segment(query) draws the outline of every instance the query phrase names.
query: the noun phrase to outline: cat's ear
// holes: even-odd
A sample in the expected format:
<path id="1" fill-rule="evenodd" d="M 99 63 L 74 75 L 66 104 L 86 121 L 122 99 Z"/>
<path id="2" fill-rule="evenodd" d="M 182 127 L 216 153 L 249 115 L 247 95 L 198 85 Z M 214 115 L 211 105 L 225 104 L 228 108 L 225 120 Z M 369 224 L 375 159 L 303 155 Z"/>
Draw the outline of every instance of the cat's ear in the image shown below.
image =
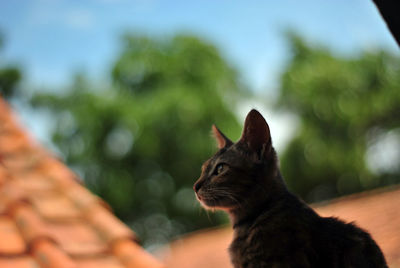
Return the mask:
<path id="1" fill-rule="evenodd" d="M 214 125 L 212 125 L 212 132 L 217 142 L 217 145 L 219 149 L 230 146 L 233 144 L 231 140 L 230 140 Z"/>
<path id="2" fill-rule="evenodd" d="M 263 154 L 268 153 L 271 147 L 271 139 L 269 127 L 266 121 L 263 117 L 257 110 L 253 109 L 248 114 L 245 120 L 244 129 L 241 138 L 239 142 L 247 144 L 248 148 L 254 152 L 261 158 Z"/>

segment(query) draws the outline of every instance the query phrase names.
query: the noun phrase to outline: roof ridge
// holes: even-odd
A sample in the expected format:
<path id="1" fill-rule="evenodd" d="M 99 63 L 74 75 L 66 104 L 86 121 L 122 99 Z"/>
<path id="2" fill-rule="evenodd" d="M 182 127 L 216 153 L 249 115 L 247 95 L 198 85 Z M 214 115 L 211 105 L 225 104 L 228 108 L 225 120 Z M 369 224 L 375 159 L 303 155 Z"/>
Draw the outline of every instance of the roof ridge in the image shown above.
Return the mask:
<path id="1" fill-rule="evenodd" d="M 369 190 L 365 191 L 342 196 L 327 200 L 320 201 L 320 202 L 313 203 L 310 205 L 314 208 L 318 208 L 338 203 L 343 201 L 360 199 L 368 196 L 379 195 L 388 192 L 392 192 L 400 190 L 400 184 L 393 184 L 395 185 L 390 185 L 383 187 Z"/>

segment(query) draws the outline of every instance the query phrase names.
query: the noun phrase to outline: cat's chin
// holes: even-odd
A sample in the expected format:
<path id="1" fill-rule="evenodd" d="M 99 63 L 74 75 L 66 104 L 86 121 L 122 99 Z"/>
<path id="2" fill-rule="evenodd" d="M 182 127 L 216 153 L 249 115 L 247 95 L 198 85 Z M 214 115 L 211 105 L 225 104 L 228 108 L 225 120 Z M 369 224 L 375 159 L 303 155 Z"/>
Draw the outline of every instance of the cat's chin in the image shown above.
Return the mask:
<path id="1" fill-rule="evenodd" d="M 210 201 L 211 202 L 208 202 L 197 195 L 196 196 L 196 197 L 199 202 L 204 209 L 211 210 L 211 211 L 218 210 L 222 210 L 228 212 L 232 210 L 234 208 L 222 206 L 214 203 Z"/>
<path id="2" fill-rule="evenodd" d="M 197 194 L 196 193 L 196 197 L 199 202 L 203 208 L 204 208 L 208 210 L 214 210 L 215 208 L 216 207 L 212 204 L 211 204 L 202 198 L 202 197 Z"/>
<path id="3" fill-rule="evenodd" d="M 211 206 L 206 204 L 202 202 L 200 202 L 200 203 L 204 209 L 213 211 L 218 210 L 222 210 L 228 212 L 232 210 L 231 208 L 219 206 L 213 206 L 215 205 Z"/>

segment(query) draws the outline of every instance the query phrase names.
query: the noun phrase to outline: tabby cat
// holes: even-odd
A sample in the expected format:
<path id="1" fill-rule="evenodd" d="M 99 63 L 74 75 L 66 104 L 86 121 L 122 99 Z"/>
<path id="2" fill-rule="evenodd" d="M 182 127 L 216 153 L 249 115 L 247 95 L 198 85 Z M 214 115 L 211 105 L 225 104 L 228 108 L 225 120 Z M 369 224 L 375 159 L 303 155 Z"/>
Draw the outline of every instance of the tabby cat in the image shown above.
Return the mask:
<path id="1" fill-rule="evenodd" d="M 279 169 L 277 156 L 272 145 L 269 127 L 262 115 L 257 110 L 251 110 L 246 118 L 242 138 L 234 144 L 216 126 L 212 127 L 219 149 L 217 153 L 203 164 L 201 176 L 194 185 L 194 190 L 199 201 L 205 208 L 222 209 L 229 214 L 234 230 L 234 237 L 229 249 L 231 260 L 235 268 L 292 267 L 387 267 L 384 256 L 377 245 L 368 233 L 350 223 L 345 223 L 335 218 L 320 217 L 316 212 L 301 200 L 288 191 Z"/>

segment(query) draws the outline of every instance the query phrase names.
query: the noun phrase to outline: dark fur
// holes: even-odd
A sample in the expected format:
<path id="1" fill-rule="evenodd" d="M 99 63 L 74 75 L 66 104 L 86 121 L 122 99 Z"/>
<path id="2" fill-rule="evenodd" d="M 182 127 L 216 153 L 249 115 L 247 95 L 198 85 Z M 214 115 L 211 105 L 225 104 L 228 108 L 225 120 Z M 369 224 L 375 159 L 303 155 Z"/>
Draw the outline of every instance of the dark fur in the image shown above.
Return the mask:
<path id="1" fill-rule="evenodd" d="M 226 210 L 230 216 L 234 231 L 234 238 L 230 247 L 231 260 L 235 268 L 287 267 L 387 267 L 383 254 L 370 235 L 353 224 L 345 223 L 337 219 L 320 217 L 306 204 L 288 191 L 279 170 L 277 157 L 272 145 L 268 126 L 263 117 L 256 111 L 252 110 L 247 117 L 242 137 L 237 143 L 233 143 L 228 139 L 213 125 L 213 131 L 216 137 L 220 149 L 216 154 L 203 164 L 201 176 L 194 186 L 197 198 L 206 207 Z M 220 163 L 220 173 L 216 174 L 216 169 Z"/>

